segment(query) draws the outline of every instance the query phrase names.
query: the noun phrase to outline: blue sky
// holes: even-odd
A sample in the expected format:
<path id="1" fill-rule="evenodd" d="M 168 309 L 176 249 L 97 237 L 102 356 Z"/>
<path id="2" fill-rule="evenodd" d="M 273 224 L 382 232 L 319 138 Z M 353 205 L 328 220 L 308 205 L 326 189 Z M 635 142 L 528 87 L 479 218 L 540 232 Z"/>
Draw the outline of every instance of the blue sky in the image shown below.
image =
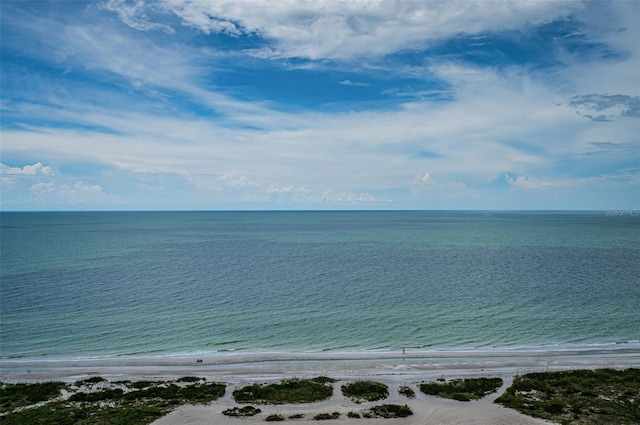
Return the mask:
<path id="1" fill-rule="evenodd" d="M 640 209 L 640 2 L 516 1 L 501 2 L 289 1 L 78 1 L 46 2 L 1 1 L 1 210 L 298 209 Z"/>

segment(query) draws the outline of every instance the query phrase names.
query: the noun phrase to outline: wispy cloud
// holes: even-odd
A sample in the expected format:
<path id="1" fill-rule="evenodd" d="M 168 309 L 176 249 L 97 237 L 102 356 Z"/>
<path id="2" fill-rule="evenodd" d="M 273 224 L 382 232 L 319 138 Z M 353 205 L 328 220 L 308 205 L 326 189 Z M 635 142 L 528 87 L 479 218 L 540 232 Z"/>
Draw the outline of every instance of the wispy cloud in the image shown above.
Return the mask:
<path id="1" fill-rule="evenodd" d="M 193 2 L 178 0 L 151 2 L 118 0 L 100 3 L 52 2 L 46 14 L 26 3 L 3 4 L 2 205 L 13 208 L 66 204 L 121 208 L 223 208 L 235 205 L 268 208 L 321 207 L 430 208 L 517 207 L 525 190 L 537 190 L 548 208 L 557 207 L 558 191 L 580 190 L 581 207 L 597 206 L 604 191 L 622 207 L 637 200 L 640 111 L 637 43 L 639 6 L 635 3 L 481 2 Z M 67 174 L 68 164 L 81 162 L 100 165 L 81 176 Z"/>
<path id="2" fill-rule="evenodd" d="M 361 82 L 353 82 L 347 79 L 340 81 L 339 84 L 347 86 L 356 86 L 363 87 L 370 86 L 370 84 Z"/>
<path id="3" fill-rule="evenodd" d="M 463 1 L 455 2 L 392 2 L 377 0 L 367 2 L 351 1 L 340 2 L 330 1 L 303 2 L 290 0 L 275 3 L 267 1 L 237 2 L 233 1 L 193 2 L 182 0 L 173 0 L 160 3 L 152 3 L 147 7 L 155 11 L 162 10 L 174 14 L 181 19 L 181 23 L 206 33 L 229 33 L 235 35 L 258 35 L 272 42 L 272 46 L 259 49 L 261 56 L 277 58 L 342 59 L 372 55 L 385 55 L 402 49 L 420 47 L 430 40 L 450 36 L 460 32 L 477 33 L 497 28 L 516 28 L 524 24 L 537 23 L 561 18 L 583 7 L 581 3 L 524 2 L 499 2 L 479 3 Z M 124 4 L 120 1 L 109 1 L 109 7 L 124 16 L 124 21 L 136 28 L 158 25 L 148 17 L 145 9 Z"/>

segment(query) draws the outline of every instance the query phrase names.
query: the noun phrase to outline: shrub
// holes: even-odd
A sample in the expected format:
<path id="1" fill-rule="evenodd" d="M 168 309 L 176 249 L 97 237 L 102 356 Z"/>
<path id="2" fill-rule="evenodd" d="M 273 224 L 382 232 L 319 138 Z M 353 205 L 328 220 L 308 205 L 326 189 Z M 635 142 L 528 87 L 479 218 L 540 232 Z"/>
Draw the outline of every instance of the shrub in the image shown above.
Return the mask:
<path id="1" fill-rule="evenodd" d="M 398 393 L 408 398 L 415 398 L 415 394 L 414 390 L 407 386 L 400 386 L 398 391 L 400 392 Z"/>
<path id="2" fill-rule="evenodd" d="M 156 385 L 162 384 L 162 382 L 156 381 L 137 381 L 132 383 L 131 382 L 131 387 L 137 389 L 141 389 L 153 386 L 158 386 Z"/>
<path id="3" fill-rule="evenodd" d="M 70 396 L 68 400 L 76 402 L 93 402 L 107 400 L 118 400 L 122 398 L 124 393 L 122 389 L 112 389 L 108 388 L 100 391 L 88 393 L 78 392 Z"/>
<path id="4" fill-rule="evenodd" d="M 66 385 L 61 382 L 43 382 L 45 383 L 22 384 L 8 384 L 0 383 L 0 411 L 5 412 L 10 411 L 18 407 L 25 406 L 52 399 L 61 395 L 61 391 Z"/>
<path id="5" fill-rule="evenodd" d="M 341 388 L 342 393 L 357 403 L 364 401 L 375 401 L 384 399 L 388 397 L 388 387 L 384 384 L 372 381 L 359 381 L 343 385 Z"/>
<path id="6" fill-rule="evenodd" d="M 529 415 L 561 423 L 593 423 L 640 424 L 640 410 L 637 405 L 640 398 L 640 369 L 615 370 L 611 369 L 600 369 L 596 370 L 577 370 L 526 374 L 515 378 L 512 385 L 495 402 Z"/>
<path id="7" fill-rule="evenodd" d="M 421 383 L 419 387 L 421 392 L 428 395 L 433 395 L 462 401 L 477 400 L 497 390 L 502 384 L 502 379 L 498 378 L 475 378 L 473 379 L 457 379 L 447 382 L 443 382 Z"/>
<path id="8" fill-rule="evenodd" d="M 317 377 L 310 379 L 311 381 L 316 382 L 322 384 L 336 383 L 336 380 L 332 378 L 323 376 L 318 376 L 320 377 Z"/>
<path id="9" fill-rule="evenodd" d="M 225 410 L 222 413 L 223 415 L 235 417 L 244 417 L 253 416 L 257 414 L 261 413 L 261 409 L 250 406 L 246 406 L 242 407 L 236 407 Z"/>
<path id="10" fill-rule="evenodd" d="M 384 418 L 394 418 L 407 417 L 413 414 L 410 408 L 406 405 L 384 404 L 385 405 L 375 406 L 369 410 L 376 416 Z"/>
<path id="11" fill-rule="evenodd" d="M 314 420 L 326 420 L 337 419 L 341 416 L 339 412 L 334 412 L 332 413 L 321 413 L 317 414 L 314 416 Z"/>
<path id="12" fill-rule="evenodd" d="M 177 382 L 187 382 L 189 383 L 200 382 L 201 380 L 206 381 L 206 378 L 201 378 L 193 376 L 186 376 L 178 379 Z"/>
<path id="13" fill-rule="evenodd" d="M 284 421 L 285 419 L 282 415 L 276 414 L 271 414 L 264 419 L 267 421 Z"/>
<path id="14" fill-rule="evenodd" d="M 168 413 L 170 408 L 162 406 L 136 405 L 127 404 L 119 405 L 115 409 L 111 406 L 84 404 L 80 407 L 74 406 L 69 407 L 67 402 L 53 402 L 43 406 L 26 409 L 3 416 L 0 421 L 4 425 L 77 425 L 82 424 L 143 425 L 150 424 L 156 419 Z"/>
<path id="15" fill-rule="evenodd" d="M 233 396 L 236 401 L 240 403 L 245 403 L 250 402 L 264 404 L 305 403 L 313 402 L 323 400 L 329 398 L 333 393 L 333 388 L 327 382 L 319 382 L 315 379 L 301 380 L 293 379 L 295 380 L 286 380 L 279 383 L 271 384 L 253 384 L 234 391 Z"/>
<path id="16" fill-rule="evenodd" d="M 99 376 L 95 376 L 84 380 L 80 380 L 75 382 L 75 385 L 78 386 L 93 384 L 94 384 L 107 381 L 106 379 Z"/>

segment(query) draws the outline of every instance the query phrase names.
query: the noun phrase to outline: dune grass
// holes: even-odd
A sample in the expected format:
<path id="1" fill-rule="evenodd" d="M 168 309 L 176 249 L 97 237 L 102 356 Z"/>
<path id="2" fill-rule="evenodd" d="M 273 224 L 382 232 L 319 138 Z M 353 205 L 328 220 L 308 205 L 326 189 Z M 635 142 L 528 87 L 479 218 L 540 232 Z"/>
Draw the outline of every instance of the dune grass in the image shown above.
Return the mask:
<path id="1" fill-rule="evenodd" d="M 372 381 L 357 381 L 352 383 L 346 384 L 341 387 L 342 393 L 357 403 L 368 401 L 375 401 L 387 398 L 389 394 L 387 385 L 381 383 Z"/>
<path id="2" fill-rule="evenodd" d="M 480 399 L 496 391 L 502 384 L 502 379 L 498 378 L 475 378 L 471 379 L 456 379 L 444 382 L 437 382 L 421 383 L 419 387 L 421 392 L 428 395 L 433 395 L 445 398 L 454 399 L 460 401 L 468 401 Z"/>
<path id="3" fill-rule="evenodd" d="M 386 419 L 407 417 L 413 414 L 410 408 L 406 405 L 386 404 L 383 405 L 375 406 L 369 410 L 377 417 L 385 418 Z"/>
<path id="4" fill-rule="evenodd" d="M 255 384 L 243 387 L 233 392 L 233 397 L 237 403 L 275 404 L 286 404 L 307 403 L 324 400 L 332 396 L 333 392 L 332 384 L 334 380 L 324 377 L 303 380 L 295 379 L 282 381 L 278 383 L 268 384 Z"/>
<path id="5" fill-rule="evenodd" d="M 0 421 L 3 425 L 31 424 L 36 425 L 145 425 L 166 414 L 178 405 L 189 403 L 207 403 L 220 397 L 225 393 L 226 386 L 222 384 L 190 381 L 180 381 L 183 385 L 178 385 L 174 382 L 160 383 L 156 382 L 118 383 L 116 388 L 110 387 L 107 381 L 98 377 L 76 382 L 74 388 L 59 382 L 28 384 L 0 384 L 0 398 L 4 415 Z M 96 391 L 79 390 L 78 387 L 90 387 L 104 382 L 105 387 Z M 66 400 L 57 400 L 61 395 L 62 388 L 74 393 Z M 47 402 L 41 405 L 36 403 Z"/>
<path id="6" fill-rule="evenodd" d="M 513 383 L 496 402 L 531 416 L 549 420 L 562 424 L 640 424 L 640 369 L 629 369 L 622 371 L 611 369 L 600 369 L 598 370 L 579 370 L 555 372 L 532 373 L 516 377 Z"/>
<path id="7" fill-rule="evenodd" d="M 235 407 L 227 409 L 222 412 L 223 415 L 235 417 L 243 417 L 254 416 L 257 414 L 261 413 L 261 409 L 250 406 L 246 406 L 242 407 Z"/>
<path id="8" fill-rule="evenodd" d="M 408 398 L 415 398 L 415 391 L 411 388 L 407 386 L 400 386 L 398 390 L 399 394 L 404 396 Z"/>
<path id="9" fill-rule="evenodd" d="M 61 390 L 67 386 L 61 382 L 43 382 L 45 383 L 23 384 L 25 383 L 11 384 L 0 383 L 0 413 L 9 412 L 19 407 L 32 405 L 41 402 L 53 399 L 57 397 L 61 396 Z"/>

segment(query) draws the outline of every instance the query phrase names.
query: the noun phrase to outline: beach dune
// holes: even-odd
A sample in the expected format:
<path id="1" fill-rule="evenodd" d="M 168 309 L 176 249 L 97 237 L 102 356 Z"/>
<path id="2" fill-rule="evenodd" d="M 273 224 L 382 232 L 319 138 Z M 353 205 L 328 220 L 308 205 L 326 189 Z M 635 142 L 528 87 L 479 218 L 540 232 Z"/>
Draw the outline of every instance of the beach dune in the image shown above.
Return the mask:
<path id="1" fill-rule="evenodd" d="M 298 419 L 286 419 L 288 423 L 320 424 L 327 425 L 355 425 L 365 423 L 378 423 L 386 425 L 452 425 L 456 424 L 511 425 L 535 425 L 548 424 L 548 422 L 523 415 L 513 410 L 502 407 L 492 402 L 512 382 L 507 377 L 503 386 L 498 392 L 478 401 L 463 402 L 432 397 L 417 393 L 415 399 L 407 399 L 397 395 L 398 382 L 377 380 L 388 384 L 390 388 L 390 397 L 383 401 L 357 404 L 341 395 L 339 387 L 344 382 L 336 382 L 333 397 L 329 400 L 323 402 L 300 405 L 260 405 L 261 413 L 252 417 L 240 419 L 223 415 L 222 411 L 238 405 L 229 397 L 234 388 L 229 388 L 225 397 L 209 405 L 185 405 L 166 416 L 155 421 L 152 425 L 237 425 L 241 423 L 264 423 L 267 416 L 277 413 L 285 418 L 301 414 L 305 416 Z M 346 417 L 349 412 L 362 412 L 383 403 L 407 404 L 414 414 L 406 418 L 386 419 L 359 419 Z M 316 414 L 339 412 L 340 418 L 333 420 L 312 420 Z"/>

